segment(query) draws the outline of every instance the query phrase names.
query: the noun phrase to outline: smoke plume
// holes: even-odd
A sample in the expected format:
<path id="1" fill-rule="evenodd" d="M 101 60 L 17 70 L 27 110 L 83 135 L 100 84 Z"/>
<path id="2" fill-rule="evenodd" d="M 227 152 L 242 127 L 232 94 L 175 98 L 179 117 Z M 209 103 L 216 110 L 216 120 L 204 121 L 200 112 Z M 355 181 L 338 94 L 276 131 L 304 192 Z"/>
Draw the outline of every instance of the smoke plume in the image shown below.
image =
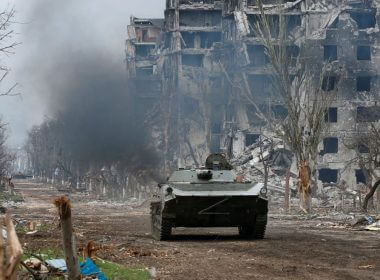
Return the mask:
<path id="1" fill-rule="evenodd" d="M 36 2 L 32 10 L 34 21 L 26 27 L 28 36 L 35 38 L 31 49 L 35 54 L 25 71 L 28 75 L 32 75 L 37 84 L 38 94 L 38 100 L 46 104 L 49 117 L 55 119 L 59 125 L 59 135 L 63 153 L 68 153 L 77 163 L 91 163 L 97 165 L 119 163 L 143 169 L 153 167 L 157 162 L 157 157 L 150 144 L 150 138 L 142 119 L 137 118 L 137 110 L 140 106 L 138 99 L 133 97 L 133 89 L 127 82 L 126 73 L 122 56 L 124 47 L 122 38 L 118 38 L 120 50 L 108 46 L 107 40 L 116 40 L 105 33 L 100 34 L 96 32 L 105 32 L 107 29 L 94 22 L 98 18 L 84 17 L 84 6 L 75 1 L 49 1 L 45 0 Z"/>

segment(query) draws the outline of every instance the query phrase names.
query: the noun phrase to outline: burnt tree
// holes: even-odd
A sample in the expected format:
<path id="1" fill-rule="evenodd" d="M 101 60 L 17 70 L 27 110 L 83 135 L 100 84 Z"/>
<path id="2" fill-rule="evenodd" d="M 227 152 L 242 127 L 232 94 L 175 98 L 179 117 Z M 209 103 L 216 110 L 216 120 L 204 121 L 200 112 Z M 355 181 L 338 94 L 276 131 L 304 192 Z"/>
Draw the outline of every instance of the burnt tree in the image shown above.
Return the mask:
<path id="1" fill-rule="evenodd" d="M 347 147 L 355 151 L 356 157 L 351 160 L 349 164 L 357 164 L 360 168 L 365 178 L 365 183 L 369 191 L 366 195 L 362 204 L 362 208 L 363 212 L 367 212 L 370 200 L 372 199 L 375 193 L 379 188 L 380 182 L 380 131 L 379 123 L 371 123 L 367 132 L 362 132 L 357 134 L 349 143 L 344 143 Z"/>
<path id="2" fill-rule="evenodd" d="M 318 153 L 318 147 L 322 140 L 329 125 L 325 121 L 325 116 L 332 101 L 336 94 L 339 73 L 332 73 L 330 62 L 320 66 L 310 63 L 310 57 L 308 41 L 304 32 L 292 32 L 289 22 L 289 18 L 284 14 L 283 7 L 279 4 L 275 9 L 276 17 L 271 16 L 271 11 L 265 10 L 262 0 L 257 0 L 257 6 L 260 12 L 255 23 L 250 28 L 262 45 L 270 68 L 270 84 L 272 88 L 273 95 L 266 98 L 264 106 L 260 105 L 264 102 L 253 95 L 244 74 L 240 93 L 240 97 L 246 102 L 250 102 L 255 108 L 257 117 L 261 119 L 267 126 L 269 132 L 282 139 L 295 156 L 297 164 L 299 180 L 298 186 L 300 199 L 300 208 L 305 212 L 311 212 L 311 195 L 312 175 L 315 169 L 315 164 Z M 287 116 L 281 119 L 275 116 L 272 110 L 271 104 L 275 100 L 280 100 L 287 112 Z M 301 42 L 298 47 L 294 45 L 295 40 Z"/>

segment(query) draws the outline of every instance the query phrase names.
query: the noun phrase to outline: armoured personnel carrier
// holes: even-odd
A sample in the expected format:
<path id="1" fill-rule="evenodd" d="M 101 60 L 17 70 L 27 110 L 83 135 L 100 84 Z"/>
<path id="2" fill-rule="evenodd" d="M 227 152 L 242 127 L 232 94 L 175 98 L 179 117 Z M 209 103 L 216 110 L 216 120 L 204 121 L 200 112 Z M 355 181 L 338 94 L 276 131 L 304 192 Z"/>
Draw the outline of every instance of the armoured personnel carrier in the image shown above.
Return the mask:
<path id="1" fill-rule="evenodd" d="M 262 183 L 252 182 L 241 182 L 224 156 L 219 154 L 212 154 L 207 158 L 205 168 L 197 169 L 180 169 L 174 172 L 164 184 L 159 184 L 159 198 L 151 203 L 151 225 L 153 237 L 157 240 L 168 240 L 171 236 L 172 228 L 179 227 L 238 227 L 240 236 L 245 238 L 260 239 L 264 238 L 267 222 L 268 205 L 267 192 Z"/>

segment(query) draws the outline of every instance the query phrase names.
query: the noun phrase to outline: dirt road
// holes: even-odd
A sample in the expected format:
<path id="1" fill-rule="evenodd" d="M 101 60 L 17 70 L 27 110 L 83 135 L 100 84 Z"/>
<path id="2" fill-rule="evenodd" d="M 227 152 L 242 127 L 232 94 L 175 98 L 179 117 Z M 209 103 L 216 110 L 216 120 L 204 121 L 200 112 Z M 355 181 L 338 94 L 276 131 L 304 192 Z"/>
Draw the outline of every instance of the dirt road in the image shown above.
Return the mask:
<path id="1" fill-rule="evenodd" d="M 76 232 L 81 246 L 91 239 L 104 247 L 98 253 L 99 257 L 134 267 L 156 267 L 158 279 L 311 279 L 380 279 L 380 234 L 336 227 L 321 226 L 319 221 L 305 221 L 270 219 L 265 240 L 257 241 L 239 240 L 236 229 L 176 229 L 174 240 L 169 242 L 156 242 L 150 236 L 150 229 L 148 207 L 131 208 L 131 206 L 89 202 L 90 198 L 83 195 L 71 195 Z M 16 219 L 40 222 L 45 225 L 44 229 L 33 235 L 20 234 L 20 238 L 26 249 L 30 251 L 46 248 L 60 247 L 60 232 L 52 200 L 60 193 L 45 185 L 19 181 L 15 188 L 24 195 L 26 202 L 10 209 Z"/>

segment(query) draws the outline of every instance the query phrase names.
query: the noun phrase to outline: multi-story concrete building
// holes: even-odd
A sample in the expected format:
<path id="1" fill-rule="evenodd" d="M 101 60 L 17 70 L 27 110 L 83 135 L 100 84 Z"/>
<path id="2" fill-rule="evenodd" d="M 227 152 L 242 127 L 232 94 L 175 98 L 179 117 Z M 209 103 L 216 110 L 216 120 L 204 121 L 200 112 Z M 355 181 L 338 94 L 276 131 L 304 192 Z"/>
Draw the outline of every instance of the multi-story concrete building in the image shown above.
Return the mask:
<path id="1" fill-rule="evenodd" d="M 162 152 L 175 165 L 200 165 L 209 152 L 222 151 L 230 155 L 240 154 L 245 146 L 253 143 L 263 131 L 263 123 L 256 115 L 254 107 L 241 96 L 242 90 L 251 95 L 259 105 L 268 104 L 268 97 L 272 97 L 270 109 L 274 117 L 280 119 L 286 117 L 286 110 L 279 100 L 273 99 L 268 61 L 263 47 L 253 31 L 253 27 L 260 13 L 254 0 L 226 0 L 222 1 L 206 0 L 166 0 L 164 25 L 161 20 L 131 18 L 127 43 L 127 61 L 128 75 L 136 81 L 136 96 L 151 98 L 150 110 L 156 107 L 154 132 Z M 321 152 L 318 159 L 319 177 L 321 181 L 333 182 L 343 178 L 352 185 L 363 180 L 363 176 L 355 165 L 347 167 L 346 162 L 355 156 L 345 145 L 346 139 L 367 128 L 368 122 L 379 120 L 380 83 L 378 76 L 380 64 L 379 1 L 340 0 L 301 0 L 285 1 L 279 6 L 277 0 L 264 0 L 265 9 L 271 20 L 275 34 L 280 12 L 286 17 L 288 24 L 287 31 L 295 41 L 289 43 L 289 48 L 296 57 L 299 52 L 299 47 L 306 42 L 310 45 L 310 58 L 317 68 L 325 61 L 329 61 L 341 73 L 338 93 L 324 121 L 331 123 L 328 134 L 321 145 Z M 331 82 L 326 90 L 334 86 L 335 80 Z"/>

